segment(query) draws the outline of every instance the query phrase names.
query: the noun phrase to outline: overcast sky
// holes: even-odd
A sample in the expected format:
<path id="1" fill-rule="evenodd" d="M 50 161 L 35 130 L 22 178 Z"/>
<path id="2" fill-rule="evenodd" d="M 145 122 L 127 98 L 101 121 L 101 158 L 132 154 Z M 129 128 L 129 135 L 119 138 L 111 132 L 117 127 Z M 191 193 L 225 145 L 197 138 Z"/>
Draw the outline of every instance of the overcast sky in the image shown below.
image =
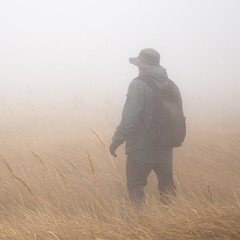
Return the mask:
<path id="1" fill-rule="evenodd" d="M 127 61 L 129 57 L 136 56 L 142 48 L 151 47 L 159 51 L 161 55 L 161 64 L 167 69 L 169 77 L 177 83 L 181 90 L 185 104 L 198 108 L 205 104 L 212 106 L 229 106 L 233 105 L 238 108 L 240 101 L 240 13 L 240 0 L 88 0 L 10 0 L 6 1 L 0 0 L 0 89 L 1 101 L 21 107 L 20 103 L 35 101 L 45 104 L 59 104 L 71 102 L 74 97 L 86 102 L 99 102 L 110 99 L 113 103 L 118 100 L 124 101 L 129 82 L 137 75 L 137 69 Z"/>

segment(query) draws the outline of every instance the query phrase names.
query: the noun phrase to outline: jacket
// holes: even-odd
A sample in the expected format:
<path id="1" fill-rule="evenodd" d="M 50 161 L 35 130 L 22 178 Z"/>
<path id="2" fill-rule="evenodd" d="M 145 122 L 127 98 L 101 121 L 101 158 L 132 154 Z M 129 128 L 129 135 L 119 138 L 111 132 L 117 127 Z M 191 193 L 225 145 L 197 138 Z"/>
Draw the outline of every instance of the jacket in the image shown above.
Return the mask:
<path id="1" fill-rule="evenodd" d="M 150 128 L 151 120 L 152 116 L 152 112 L 153 98 L 152 100 L 153 93 L 149 86 L 144 82 L 136 77 L 129 85 L 127 94 L 127 98 L 123 108 L 121 121 L 114 134 L 112 139 L 115 144 L 120 144 L 126 141 L 125 151 L 127 155 L 128 154 L 138 151 L 151 152 L 153 151 L 158 152 L 163 152 L 164 150 L 155 149 L 151 141 L 149 132 L 145 130 Z M 159 87 L 160 88 L 166 85 L 168 80 L 168 76 L 165 68 L 161 66 L 156 66 L 146 69 L 138 75 L 145 75 L 149 76 L 154 79 Z M 181 102 L 181 97 L 180 93 L 178 89 L 175 90 L 177 91 Z M 172 151 L 172 149 L 167 149 L 167 151 Z"/>

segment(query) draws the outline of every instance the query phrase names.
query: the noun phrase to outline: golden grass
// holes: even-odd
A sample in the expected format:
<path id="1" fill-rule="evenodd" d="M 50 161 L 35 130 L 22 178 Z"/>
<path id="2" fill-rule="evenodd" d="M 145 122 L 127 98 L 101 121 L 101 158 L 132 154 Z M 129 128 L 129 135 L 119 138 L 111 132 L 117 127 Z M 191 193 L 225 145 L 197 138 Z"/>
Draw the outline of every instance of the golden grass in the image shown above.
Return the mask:
<path id="1" fill-rule="evenodd" d="M 111 140 L 108 126 L 89 129 L 88 133 L 81 135 L 81 126 L 77 131 L 61 134 L 49 133 L 36 136 L 26 136 L 6 135 L 1 141 L 1 165 L 0 231 L 0 239 L 21 240 L 33 239 L 42 240 L 96 239 L 100 240 L 127 239 L 172 239 L 240 239 L 240 163 L 239 128 L 229 126 L 206 128 L 196 128 L 193 123 L 188 129 L 188 135 L 183 147 L 175 150 L 174 159 L 174 169 L 175 183 L 178 190 L 178 196 L 174 198 L 171 206 L 162 205 L 158 200 L 157 182 L 153 173 L 149 177 L 149 182 L 146 188 L 146 203 L 142 211 L 136 212 L 129 203 L 125 183 L 125 158 L 123 146 L 118 149 L 118 158 L 114 159 L 109 157 L 108 146 Z"/>
<path id="2" fill-rule="evenodd" d="M 33 195 L 32 191 L 26 182 L 15 174 L 10 166 L 10 165 L 1 155 L 0 157 L 4 163 L 5 163 L 8 170 L 11 176 L 19 182 L 26 188 L 30 195 Z"/>

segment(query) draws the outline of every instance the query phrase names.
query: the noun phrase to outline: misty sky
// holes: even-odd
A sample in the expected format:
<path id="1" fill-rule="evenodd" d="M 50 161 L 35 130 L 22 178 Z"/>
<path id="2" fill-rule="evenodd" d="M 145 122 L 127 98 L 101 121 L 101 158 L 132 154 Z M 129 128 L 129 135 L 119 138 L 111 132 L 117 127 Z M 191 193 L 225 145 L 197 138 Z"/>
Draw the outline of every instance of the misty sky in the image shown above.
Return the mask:
<path id="1" fill-rule="evenodd" d="M 218 107 L 234 105 L 238 109 L 240 101 L 240 69 L 238 65 L 240 61 L 240 0 L 234 0 L 110 0 L 43 0 L 39 1 L 27 0 L 0 0 L 0 101 L 20 107 L 26 102 L 37 101 L 43 104 L 59 104 L 71 102 L 76 96 L 84 102 L 100 102 L 108 99 L 114 103 L 118 101 L 123 103 L 129 82 L 137 75 L 137 69 L 127 61 L 130 56 L 137 56 L 142 48 L 151 47 L 157 49 L 161 55 L 161 64 L 167 69 L 169 77 L 175 81 L 182 91 L 183 99 L 186 105 L 198 108 L 205 104 Z"/>

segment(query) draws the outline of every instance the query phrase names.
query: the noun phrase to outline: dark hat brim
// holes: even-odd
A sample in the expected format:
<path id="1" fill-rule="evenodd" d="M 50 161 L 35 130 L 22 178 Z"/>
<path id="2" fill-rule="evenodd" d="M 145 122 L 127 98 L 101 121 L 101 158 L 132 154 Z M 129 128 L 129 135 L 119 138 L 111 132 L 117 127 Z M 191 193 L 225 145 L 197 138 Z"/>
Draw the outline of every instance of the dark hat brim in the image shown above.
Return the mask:
<path id="1" fill-rule="evenodd" d="M 153 66 L 147 64 L 142 61 L 137 57 L 130 57 L 129 60 L 130 63 L 141 68 L 149 68 Z"/>

